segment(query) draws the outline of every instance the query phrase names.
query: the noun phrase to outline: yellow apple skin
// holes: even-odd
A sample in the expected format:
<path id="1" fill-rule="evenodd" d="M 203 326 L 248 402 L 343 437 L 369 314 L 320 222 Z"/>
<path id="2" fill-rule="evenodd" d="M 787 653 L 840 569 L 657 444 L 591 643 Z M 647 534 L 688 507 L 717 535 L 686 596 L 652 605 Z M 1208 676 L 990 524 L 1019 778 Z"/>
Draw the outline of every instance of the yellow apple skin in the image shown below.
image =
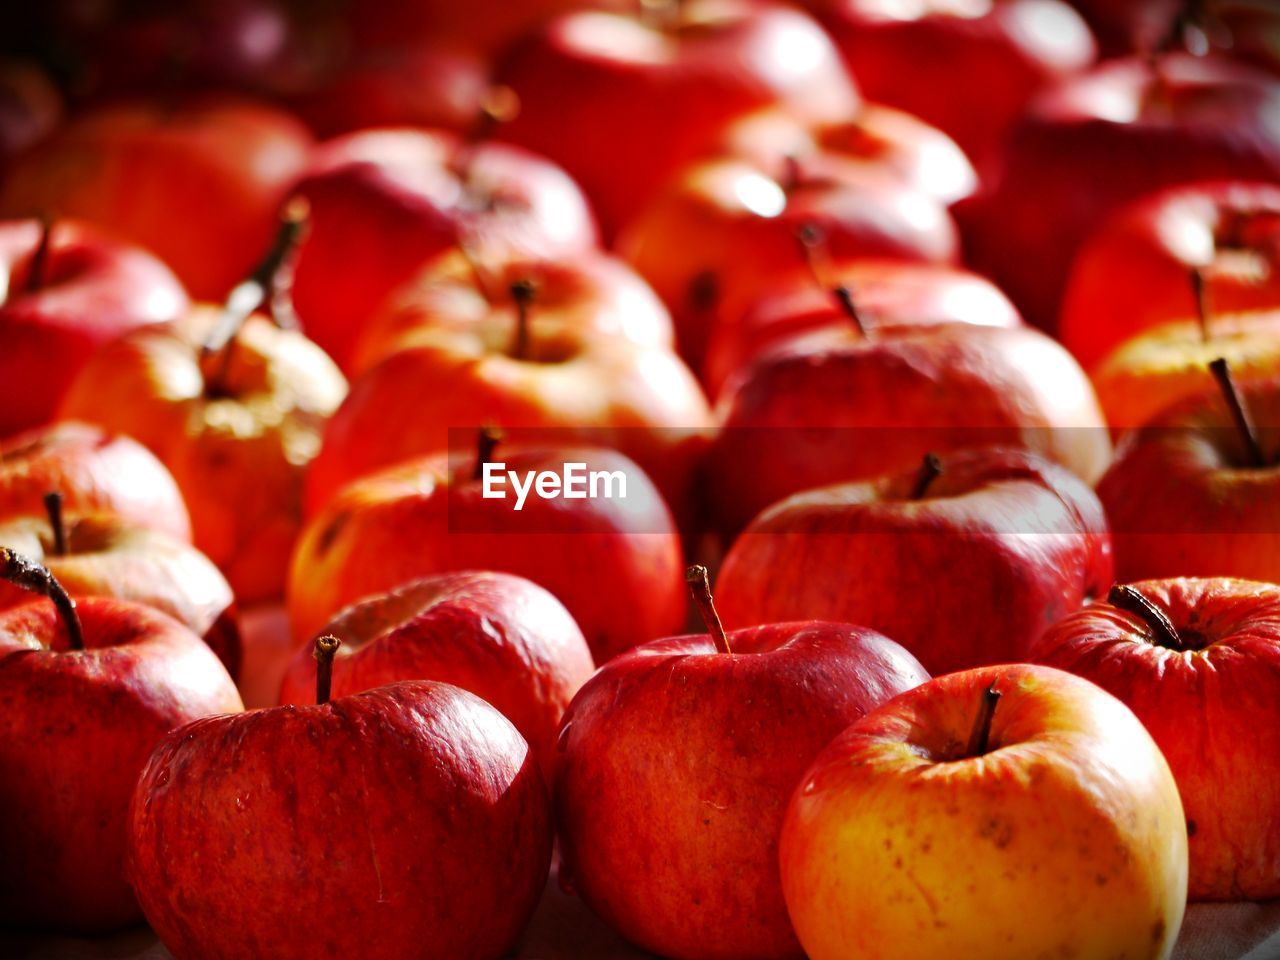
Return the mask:
<path id="1" fill-rule="evenodd" d="M 1169 767 L 1140 722 L 1121 702 L 1090 682 L 1051 668 L 1009 664 L 946 675 L 899 696 L 845 730 L 814 762 L 788 805 L 779 856 L 784 893 L 799 938 L 811 960 L 1027 960 L 1038 957 L 1122 960 L 1161 960 L 1170 956 L 1182 921 L 1187 891 L 1188 849 L 1182 806 Z M 993 684 L 1002 695 L 994 713 L 986 755 L 964 757 L 985 692 Z"/>

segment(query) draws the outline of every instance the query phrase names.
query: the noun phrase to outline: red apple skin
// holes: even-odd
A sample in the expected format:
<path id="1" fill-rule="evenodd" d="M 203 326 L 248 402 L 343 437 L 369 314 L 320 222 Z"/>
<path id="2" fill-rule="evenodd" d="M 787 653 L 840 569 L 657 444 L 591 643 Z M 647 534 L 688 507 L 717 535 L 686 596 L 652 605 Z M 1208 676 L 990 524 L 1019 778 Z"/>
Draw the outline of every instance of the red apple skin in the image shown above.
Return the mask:
<path id="1" fill-rule="evenodd" d="M 1147 728 L 1165 756 L 1177 782 L 1188 823 L 1190 865 L 1189 896 L 1191 900 L 1266 900 L 1280 896 L 1280 880 L 1274 866 L 1280 858 L 1280 775 L 1275 758 L 1280 755 L 1280 727 L 1276 715 L 1280 694 L 1280 586 L 1226 578 L 1140 581 L 1131 585 L 1166 613 L 1185 645 L 1171 648 L 1143 620 L 1108 603 L 1096 603 L 1061 620 L 1031 649 L 1030 660 L 1063 669 L 1096 683 L 1130 707 Z"/>
<path id="2" fill-rule="evenodd" d="M 607 239 L 633 218 L 680 169 L 712 151 L 729 123 L 762 107 L 780 105 L 806 120 L 843 120 L 854 112 L 860 100 L 829 38 L 807 15 L 782 5 L 751 0 L 688 0 L 677 13 L 683 25 L 669 34 L 658 25 L 646 25 L 634 9 L 620 12 L 580 11 L 563 15 L 515 47 L 502 59 L 497 76 L 520 96 L 521 112 L 503 131 L 504 137 L 556 160 L 582 185 L 599 215 Z"/>
<path id="3" fill-rule="evenodd" d="M 191 524 L 183 498 L 167 469 L 151 452 L 128 436 L 108 433 L 87 423 L 64 419 L 50 426 L 24 432 L 0 441 L 0 519 L 44 514 L 43 497 L 48 491 L 61 493 L 67 513 L 109 513 L 140 526 L 151 528 L 188 543 L 192 537 Z"/>
<path id="4" fill-rule="evenodd" d="M 178 106 L 141 101 L 124 101 L 83 113 L 14 164 L 0 191 L 0 212 L 7 216 L 37 216 L 48 210 L 90 222 L 154 252 L 172 268 L 194 298 L 220 301 L 254 266 L 278 225 L 277 210 L 291 183 L 303 172 L 313 142 L 301 123 L 285 112 L 252 101 L 219 97 L 195 100 Z M 199 224 L 201 229 L 177 229 L 179 223 Z"/>
<path id="5" fill-rule="evenodd" d="M 1008 131 L 1037 93 L 1090 66 L 1096 58 L 1096 44 L 1086 22 L 1062 0 L 995 0 L 989 3 L 964 4 L 941 0 L 916 4 L 904 16 L 905 5 L 876 0 L 810 0 L 813 7 L 834 38 L 852 74 L 867 97 L 915 115 L 950 135 L 981 167 L 990 166 L 1003 147 Z"/>
<path id="6" fill-rule="evenodd" d="M 158 746 L 137 784 L 131 810 L 128 872 L 150 925 L 173 954 L 191 960 L 223 960 L 251 956 L 279 958 L 440 956 L 498 960 L 513 946 L 543 892 L 550 860 L 553 833 L 545 787 L 527 745 L 509 722 L 483 700 L 448 684 L 411 680 L 318 705 L 286 706 L 202 720 L 175 731 Z"/>
<path id="7" fill-rule="evenodd" d="M 55 221 L 39 287 L 28 290 L 33 259 L 42 229 L 35 220 L 0 222 L 0 274 L 6 278 L 7 295 L 0 304 L 0 437 L 43 424 L 53 419 L 63 394 L 81 368 L 99 348 L 119 336 L 138 327 L 171 321 L 182 315 L 188 305 L 186 293 L 169 268 L 143 249 L 111 239 L 89 225 L 72 221 Z"/>
<path id="8" fill-rule="evenodd" d="M 1047 627 L 1107 589 L 1113 577 L 1111 545 L 1102 508 L 1091 489 L 1068 471 L 1019 450 L 982 449 L 941 456 L 943 471 L 919 501 L 909 498 L 919 471 L 813 490 L 789 497 L 762 513 L 730 548 L 719 574 L 717 600 L 728 623 L 767 623 L 803 615 L 864 624 L 894 638 L 936 674 L 992 663 L 1020 660 Z"/>
<path id="9" fill-rule="evenodd" d="M 0 613 L 0 686 L 7 692 L 0 716 L 0 802 L 0 845 L 7 868 L 0 877 L 0 922 L 89 933 L 115 929 L 141 920 L 140 911 L 124 875 L 126 815 L 135 784 L 151 751 L 166 732 L 203 716 L 242 710 L 233 682 L 208 647 L 180 623 L 150 607 L 110 598 L 83 598 L 77 604 L 87 649 L 68 651 L 65 629 L 50 602 L 32 602 Z"/>
<path id="10" fill-rule="evenodd" d="M 511 500 L 484 499 L 482 483 L 471 478 L 475 458 L 441 454 L 393 467 L 348 485 L 311 518 L 300 538 L 292 560 L 287 596 L 292 630 L 298 643 L 312 637 L 344 605 L 419 577 L 457 570 L 495 570 L 523 576 L 546 588 L 566 606 L 582 630 L 597 664 L 638 644 L 673 633 L 683 621 L 688 604 L 680 580 L 682 557 L 680 537 L 668 507 L 642 470 L 621 454 L 606 449 L 513 443 L 500 445 L 495 459 L 518 471 L 562 469 L 564 462 L 586 462 L 588 470 L 621 470 L 627 475 L 627 499 L 543 500 L 531 495 L 520 513 L 513 512 Z"/>
<path id="11" fill-rule="evenodd" d="M 760 357 L 728 385 L 717 402 L 722 428 L 704 462 L 704 492 L 721 533 L 734 534 L 765 508 L 793 493 L 841 481 L 866 479 L 918 466 L 924 451 L 942 452 L 992 444 L 1021 447 L 1042 454 L 1091 481 L 1103 473 L 1110 458 L 1110 440 L 1092 385 L 1072 357 L 1052 339 L 1036 330 L 955 324 L 929 328 L 896 328 L 862 337 L 851 324 L 805 334 Z"/>
<path id="12" fill-rule="evenodd" d="M 332 691 L 335 698 L 402 680 L 428 679 L 455 685 L 476 694 L 502 712 L 528 742 L 549 784 L 558 729 L 563 712 L 573 696 L 595 669 L 583 634 L 565 607 L 548 591 L 526 579 L 508 574 L 466 571 L 423 578 L 348 606 L 318 632 L 343 640 L 333 662 Z M 314 703 L 316 668 L 312 648 L 301 647 L 285 671 L 279 699 L 282 704 Z"/>
<path id="13" fill-rule="evenodd" d="M 295 191 L 310 202 L 309 230 L 298 250 L 293 287 L 295 305 L 306 332 L 348 371 L 354 345 L 375 310 L 429 261 L 462 241 L 474 248 L 481 261 L 491 248 L 500 255 L 511 250 L 554 258 L 593 249 L 599 239 L 592 213 L 576 184 L 556 165 L 521 148 L 488 141 L 476 146 L 470 168 L 470 189 L 450 166 L 459 157 L 464 141 L 448 131 L 390 128 L 355 132 L 321 144 Z"/>
<path id="14" fill-rule="evenodd" d="M 1210 181 L 1177 187 L 1148 196 L 1122 208 L 1082 245 L 1071 270 L 1063 302 L 1059 331 L 1062 341 L 1090 370 L 1116 347 L 1137 334 L 1170 321 L 1195 317 L 1198 309 L 1190 281 L 1192 269 L 1203 271 L 1211 325 L 1213 315 L 1280 307 L 1280 184 L 1240 181 Z"/>
<path id="15" fill-rule="evenodd" d="M 766 625 L 728 632 L 731 654 L 718 653 L 709 635 L 677 637 L 643 645 L 605 665 L 573 700 L 563 722 L 555 795 L 563 867 L 571 884 L 596 913 L 629 939 L 648 950 L 681 960 L 756 960 L 803 957 L 787 915 L 777 872 L 777 840 L 785 805 L 806 766 L 838 731 L 890 698 L 927 680 L 929 675 L 901 647 L 871 630 L 846 624 L 806 621 Z"/>
<path id="16" fill-rule="evenodd" d="M 1042 95 L 1011 133 L 1002 175 L 989 189 L 956 207 L 970 265 L 991 277 L 1016 303 L 1029 323 L 1054 330 L 1071 265 L 1080 245 L 1118 208 L 1146 194 L 1181 184 L 1213 179 L 1280 181 L 1280 81 L 1262 71 L 1221 58 L 1168 54 L 1150 63 L 1139 58 L 1108 61 Z"/>

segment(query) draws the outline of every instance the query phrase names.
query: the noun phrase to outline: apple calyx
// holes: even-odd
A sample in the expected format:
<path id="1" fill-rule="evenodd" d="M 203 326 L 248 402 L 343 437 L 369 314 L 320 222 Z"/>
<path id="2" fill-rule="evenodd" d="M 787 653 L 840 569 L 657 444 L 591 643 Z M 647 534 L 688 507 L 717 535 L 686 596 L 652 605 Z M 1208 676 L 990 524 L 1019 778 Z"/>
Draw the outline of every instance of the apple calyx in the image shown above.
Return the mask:
<path id="1" fill-rule="evenodd" d="M 993 682 L 984 692 L 970 737 L 966 749 L 965 758 L 975 758 L 989 753 L 989 746 L 991 727 L 997 707 L 1002 695 Z"/>
<path id="2" fill-rule="evenodd" d="M 732 653 L 725 631 L 713 601 L 707 568 L 700 564 L 693 564 L 686 569 L 685 579 L 689 585 L 693 600 L 719 653 L 728 654 Z"/>
<path id="3" fill-rule="evenodd" d="M 1180 651 L 1186 649 L 1183 639 L 1166 613 L 1149 598 L 1130 585 L 1114 584 L 1106 597 L 1109 604 L 1136 617 L 1151 630 L 1157 643 L 1167 648 Z"/>
<path id="4" fill-rule="evenodd" d="M 1202 343 L 1209 343 L 1212 339 L 1209 325 L 1210 307 L 1209 309 L 1208 290 L 1205 275 L 1199 267 L 1192 267 L 1190 271 L 1190 279 L 1198 324 Z"/>
<path id="5" fill-rule="evenodd" d="M 1262 449 L 1254 423 L 1240 391 L 1232 376 L 1228 362 L 1225 358 L 1219 357 L 1209 364 L 1210 370 L 1216 381 L 1232 417 L 1235 426 L 1248 452 L 1251 466 L 1261 468 L 1268 466 L 1267 459 Z"/>
<path id="6" fill-rule="evenodd" d="M 54 554 L 58 556 L 65 556 L 68 552 L 67 533 L 63 513 L 63 497 L 58 491 L 50 491 L 43 495 L 43 502 L 52 532 L 54 544 Z"/>
<path id="7" fill-rule="evenodd" d="M 498 428 L 488 425 L 480 428 L 477 437 L 476 459 L 472 474 L 472 480 L 477 481 L 482 480 L 485 465 L 491 461 L 496 448 L 502 439 L 502 433 Z"/>
<path id="8" fill-rule="evenodd" d="M 39 220 L 40 235 L 32 254 L 24 288 L 26 293 L 34 293 L 38 291 L 45 285 L 48 261 L 54 224 L 53 219 L 46 215 L 42 215 Z"/>
<path id="9" fill-rule="evenodd" d="M 316 705 L 323 705 L 329 702 L 331 693 L 333 660 L 341 642 L 335 635 L 322 635 L 316 639 L 313 652 L 313 656 L 317 663 L 316 678 Z"/>
<path id="10" fill-rule="evenodd" d="M 940 457 L 935 453 L 931 451 L 925 454 L 914 485 L 908 499 L 915 500 L 922 500 L 935 479 L 942 474 L 944 469 Z"/>
<path id="11" fill-rule="evenodd" d="M 76 652 L 85 649 L 81 622 L 76 611 L 75 602 L 47 568 L 5 547 L 0 547 L 0 578 L 21 588 L 46 597 L 53 603 L 66 628 L 69 647 Z"/>
<path id="12" fill-rule="evenodd" d="M 526 278 L 520 278 L 511 283 L 509 291 L 516 308 L 516 324 L 515 337 L 511 353 L 512 357 L 518 360 L 528 360 L 530 335 L 529 330 L 531 310 L 537 296 L 537 287 L 533 280 Z"/>

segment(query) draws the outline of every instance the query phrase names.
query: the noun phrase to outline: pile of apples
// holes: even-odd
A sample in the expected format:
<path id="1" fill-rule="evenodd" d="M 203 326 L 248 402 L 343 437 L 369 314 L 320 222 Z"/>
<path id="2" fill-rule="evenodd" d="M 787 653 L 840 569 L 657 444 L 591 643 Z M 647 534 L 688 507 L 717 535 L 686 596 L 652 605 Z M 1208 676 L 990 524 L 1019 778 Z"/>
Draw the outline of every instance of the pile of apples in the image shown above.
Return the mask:
<path id="1" fill-rule="evenodd" d="M 339 957 L 497 960 L 515 952 L 551 878 L 638 948 L 673 960 L 1169 958 L 1189 902 L 1280 898 L 1280 6 L 1257 0 L 341 0 L 47 0 L 0 11 L 0 791 L 0 925 L 91 937 L 146 922 L 178 960 Z M 572 464 L 618 479 L 622 495 L 564 497 L 541 479 Z M 527 500 L 490 494 L 494 475 L 541 477 Z M 288 624 L 271 637 L 260 617 L 282 609 Z"/>

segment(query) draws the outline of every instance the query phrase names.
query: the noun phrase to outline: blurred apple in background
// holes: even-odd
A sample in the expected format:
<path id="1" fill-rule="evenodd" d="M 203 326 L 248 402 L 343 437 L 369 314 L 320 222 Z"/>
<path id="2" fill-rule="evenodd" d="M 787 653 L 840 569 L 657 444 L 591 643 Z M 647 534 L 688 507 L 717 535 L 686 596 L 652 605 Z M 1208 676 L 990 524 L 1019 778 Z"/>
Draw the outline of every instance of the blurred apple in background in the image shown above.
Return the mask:
<path id="1" fill-rule="evenodd" d="M 452 684 L 474 693 L 502 712 L 527 740 L 549 785 L 561 716 L 572 697 L 595 669 L 583 634 L 565 607 L 547 590 L 526 579 L 508 574 L 464 571 L 417 579 L 348 606 L 317 632 L 344 638 L 333 663 L 332 693 L 339 697 L 402 680 L 426 679 Z M 284 676 L 279 703 L 305 704 L 314 701 L 316 663 L 310 645 L 299 648 Z"/>
<path id="2" fill-rule="evenodd" d="M 1059 332 L 1064 343 L 1089 370 L 1125 339 L 1164 322 L 1194 316 L 1199 305 L 1187 277 L 1192 269 L 1202 272 L 1205 303 L 1213 314 L 1280 307 L 1280 185 L 1240 181 L 1216 181 L 1176 187 L 1145 197 L 1122 208 L 1089 237 L 1076 256 L 1064 295 Z"/>
<path id="3" fill-rule="evenodd" d="M 514 146 L 486 141 L 476 142 L 448 132 L 404 128 L 355 132 L 321 145 L 296 191 L 311 204 L 310 227 L 298 253 L 293 290 L 297 310 L 306 332 L 346 370 L 360 332 L 384 301 L 430 260 L 462 242 L 482 260 L 493 250 L 499 257 L 512 251 L 554 259 L 590 249 L 597 243 L 596 226 L 585 199 L 570 178 L 555 165 Z"/>
<path id="4" fill-rule="evenodd" d="M 759 624 L 807 616 L 864 624 L 896 639 L 935 674 L 991 663 L 1021 660 L 1044 629 L 1107 589 L 1113 574 L 1110 539 L 1101 505 L 1091 489 L 1068 471 L 1020 450 L 980 449 L 931 458 L 913 472 L 807 491 L 779 502 L 761 514 L 731 546 L 717 580 L 721 607 L 730 623 Z"/>
<path id="5" fill-rule="evenodd" d="M 925 681 L 928 675 L 904 649 L 874 631 L 848 624 L 809 620 L 725 631 L 713 612 L 704 567 L 690 569 L 699 606 L 706 611 L 708 633 L 650 642 L 607 663 L 576 696 L 565 715 L 558 754 L 555 799 L 564 873 L 573 889 L 614 928 L 646 950 L 682 960 L 801 958 L 778 881 L 777 843 L 784 807 L 806 766 L 838 731 L 890 698 Z"/>
<path id="6" fill-rule="evenodd" d="M 499 62 L 498 79 L 516 92 L 522 107 L 502 135 L 559 162 L 582 186 L 593 203 L 608 238 L 649 204 L 662 185 L 690 162 L 711 152 L 731 122 L 760 108 L 779 105 L 806 121 L 840 121 L 852 115 L 860 100 L 828 36 L 814 21 L 799 11 L 781 5 L 751 0 L 691 0 L 623 8 L 617 12 L 581 11 L 565 13 L 514 46 Z"/>
<path id="7" fill-rule="evenodd" d="M 108 105 L 80 115 L 14 163 L 0 190 L 0 209 L 6 216 L 38 216 L 47 212 L 88 221 L 154 252 L 170 266 L 195 298 L 219 298 L 252 267 L 256 255 L 268 245 L 283 195 L 305 167 L 313 142 L 302 124 L 287 113 L 257 102 L 219 96 L 175 104 L 139 100 Z M 199 229 L 183 229 L 184 224 L 199 224 Z"/>
<path id="8" fill-rule="evenodd" d="M 0 303 L 0 437 L 51 421 L 67 388 L 86 362 L 105 344 L 132 329 L 177 319 L 188 307 L 187 295 L 171 271 L 152 255 L 135 246 L 118 241 L 83 223 L 59 220 L 40 222 L 30 220 L 0 222 L 0 273 L 5 279 L 3 299 Z"/>
<path id="9" fill-rule="evenodd" d="M 113 598 L 85 598 L 74 604 L 44 569 L 0 546 L 0 576 L 50 597 L 54 602 L 31 602 L 0 613 L 0 684 L 6 692 L 0 711 L 0 792 L 0 848 L 5 851 L 6 870 L 0 871 L 0 919 L 6 924 L 100 933 L 135 923 L 142 917 L 123 872 L 127 810 L 137 778 L 154 746 L 167 731 L 208 714 L 235 712 L 243 709 L 233 683 L 209 648 L 187 628 L 152 607 Z"/>
<path id="10" fill-rule="evenodd" d="M 1190 858 L 1189 896 L 1193 900 L 1268 900 L 1280 895 L 1280 881 L 1273 866 L 1280 857 L 1280 782 L 1277 712 L 1280 701 L 1280 586 L 1233 579 L 1172 579 L 1140 582 L 1114 587 L 1109 598 L 1062 620 L 1043 637 L 1030 654 L 1033 661 L 1061 668 L 1095 682 L 1127 704 L 1151 733 L 1176 778 L 1186 816 Z"/>
<path id="11" fill-rule="evenodd" d="M 807 0 L 809 5 L 831 32 L 860 88 L 868 98 L 911 113 L 950 135 L 982 169 L 997 163 L 1009 129 L 1037 93 L 1090 66 L 1096 57 L 1096 45 L 1086 22 L 1066 3 L 1059 0 Z"/>
<path id="12" fill-rule="evenodd" d="M 406 43 L 414 44 L 434 40 L 444 40 L 490 55 L 498 53 L 511 42 L 560 12 L 586 6 L 605 6 L 609 0 L 522 0 L 516 4 L 508 0 L 473 0 L 465 5 L 452 0 L 383 0 L 373 7 L 360 4 L 342 4 L 352 40 L 357 46 L 379 48 Z M 612 0 L 617 6 L 625 5 L 626 0 Z"/>
<path id="13" fill-rule="evenodd" d="M 1183 919 L 1187 886 L 1187 836 L 1177 787 L 1159 748 L 1127 707 L 1092 683 L 1048 667 L 1006 664 L 940 677 L 896 698 L 848 728 L 816 759 L 790 801 L 781 839 L 781 873 L 788 909 L 810 960 L 932 960 L 946 956 L 1015 960 L 1036 956 L 1170 958 Z"/>
<path id="14" fill-rule="evenodd" d="M 598 664 L 624 649 L 674 632 L 684 620 L 686 602 L 680 582 L 681 544 L 671 513 L 648 478 L 635 464 L 613 451 L 561 445 L 501 444 L 496 453 L 485 443 L 475 455 L 442 454 L 386 470 L 345 487 L 310 520 L 298 544 L 291 565 L 288 603 L 295 640 L 310 639 L 337 611 L 351 602 L 427 575 L 460 570 L 496 570 L 525 577 L 548 589 L 566 606 L 580 626 Z M 621 471 L 625 476 L 625 497 L 601 495 L 583 499 L 547 499 L 531 494 L 517 512 L 509 486 L 502 487 L 505 498 L 484 497 L 483 463 L 503 463 L 523 477 L 528 470 L 562 471 L 565 462 L 585 463 L 587 471 Z"/>
<path id="15" fill-rule="evenodd" d="M 109 513 L 138 526 L 150 528 L 185 542 L 192 540 L 189 514 L 174 479 L 162 463 L 142 445 L 127 436 L 111 434 L 88 423 L 63 420 L 53 425 L 28 431 L 0 441 L 0 518 L 42 515 L 44 494 L 57 490 L 63 498 L 65 510 L 72 513 Z"/>
<path id="16" fill-rule="evenodd" d="M 63 121 L 64 109 L 63 98 L 52 78 L 40 65 L 31 60 L 7 58 L 0 60 L 0 176 L 9 162 L 49 135 Z"/>
<path id="17" fill-rule="evenodd" d="M 1182 0 L 1070 0 L 1071 4 L 1081 13 L 1093 29 L 1106 56 L 1149 53 L 1158 50 L 1169 40 L 1175 19 L 1188 5 Z"/>

